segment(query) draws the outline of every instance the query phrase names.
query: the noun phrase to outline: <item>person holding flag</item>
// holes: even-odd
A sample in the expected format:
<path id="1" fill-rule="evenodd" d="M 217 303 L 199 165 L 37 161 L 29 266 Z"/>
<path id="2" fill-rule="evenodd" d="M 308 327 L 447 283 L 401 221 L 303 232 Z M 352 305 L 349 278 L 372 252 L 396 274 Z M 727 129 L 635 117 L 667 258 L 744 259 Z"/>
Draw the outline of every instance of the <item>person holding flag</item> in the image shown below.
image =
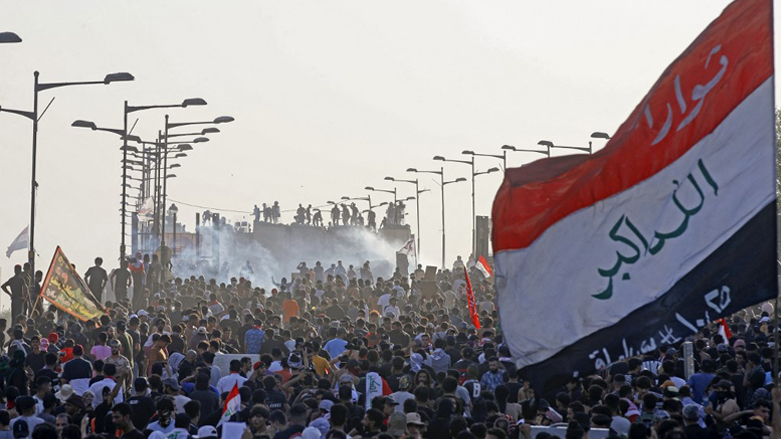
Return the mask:
<path id="1" fill-rule="evenodd" d="M 220 419 L 217 425 L 218 428 L 225 422 L 229 422 L 231 417 L 241 411 L 241 399 L 238 384 L 238 382 L 236 382 L 226 398 Z"/>
<path id="2" fill-rule="evenodd" d="M 476 329 L 480 329 L 481 327 L 479 318 L 476 306 L 476 302 L 470 278 L 467 271 L 464 266 L 464 271 L 466 286 L 466 290 L 467 302 L 470 316 L 472 323 Z"/>

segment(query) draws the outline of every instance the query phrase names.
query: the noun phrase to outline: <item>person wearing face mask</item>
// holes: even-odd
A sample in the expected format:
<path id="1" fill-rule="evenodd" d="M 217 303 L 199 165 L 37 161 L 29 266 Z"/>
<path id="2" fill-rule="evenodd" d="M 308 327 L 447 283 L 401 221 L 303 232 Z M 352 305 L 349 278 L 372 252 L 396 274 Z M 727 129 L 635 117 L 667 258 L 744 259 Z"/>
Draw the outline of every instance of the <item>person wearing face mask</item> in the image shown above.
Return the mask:
<path id="1" fill-rule="evenodd" d="M 171 397 L 164 396 L 157 402 L 156 407 L 158 415 L 158 420 L 149 424 L 146 429 L 153 432 L 158 431 L 165 434 L 172 432 L 175 427 L 173 420 L 174 408 L 174 401 Z"/>

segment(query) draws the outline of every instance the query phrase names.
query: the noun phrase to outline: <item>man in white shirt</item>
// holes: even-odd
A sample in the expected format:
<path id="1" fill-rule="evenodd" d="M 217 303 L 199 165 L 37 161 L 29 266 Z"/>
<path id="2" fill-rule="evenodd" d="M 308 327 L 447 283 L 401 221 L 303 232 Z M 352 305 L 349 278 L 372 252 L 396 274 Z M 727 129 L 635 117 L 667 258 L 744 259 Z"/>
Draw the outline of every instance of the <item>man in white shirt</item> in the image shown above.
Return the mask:
<path id="1" fill-rule="evenodd" d="M 397 305 L 397 300 L 394 296 L 389 299 L 389 305 L 383 308 L 383 317 L 400 318 L 400 311 Z"/>
<path id="2" fill-rule="evenodd" d="M 32 432 L 36 426 L 45 422 L 43 419 L 34 416 L 35 410 L 35 400 L 29 396 L 21 396 L 16 399 L 16 408 L 20 416 L 19 416 L 10 421 L 10 429 L 13 433 L 13 437 L 20 439 L 30 439 Z"/>
<path id="3" fill-rule="evenodd" d="M 386 291 L 385 293 L 378 298 L 378 303 L 377 301 L 378 307 L 382 310 L 386 309 L 384 308 L 390 305 L 390 301 L 391 295 Z"/>
<path id="4" fill-rule="evenodd" d="M 176 379 L 172 378 L 167 378 L 163 380 L 164 390 L 165 394 L 173 398 L 175 405 L 175 410 L 177 414 L 185 413 L 184 406 L 192 400 L 188 397 L 180 394 L 180 386 Z"/>
<path id="5" fill-rule="evenodd" d="M 105 377 L 103 380 L 96 382 L 89 387 L 89 389 L 94 395 L 92 404 L 93 408 L 96 407 L 103 402 L 103 389 L 107 387 L 114 396 L 114 403 L 118 403 L 123 402 L 123 393 L 120 391 L 114 392 L 117 383 L 114 377 L 115 377 L 117 370 L 115 364 L 105 364 L 103 371 Z"/>
<path id="6" fill-rule="evenodd" d="M 240 375 L 241 368 L 241 364 L 240 360 L 234 359 L 229 364 L 230 375 L 220 378 L 216 386 L 219 393 L 229 392 L 233 389 L 234 385 L 243 386 L 241 385 L 248 380 Z"/>
<path id="7" fill-rule="evenodd" d="M 335 268 L 334 273 L 335 275 L 340 277 L 345 284 L 348 282 L 347 276 L 347 272 L 345 268 L 342 264 L 342 260 L 339 260 L 336 267 Z"/>

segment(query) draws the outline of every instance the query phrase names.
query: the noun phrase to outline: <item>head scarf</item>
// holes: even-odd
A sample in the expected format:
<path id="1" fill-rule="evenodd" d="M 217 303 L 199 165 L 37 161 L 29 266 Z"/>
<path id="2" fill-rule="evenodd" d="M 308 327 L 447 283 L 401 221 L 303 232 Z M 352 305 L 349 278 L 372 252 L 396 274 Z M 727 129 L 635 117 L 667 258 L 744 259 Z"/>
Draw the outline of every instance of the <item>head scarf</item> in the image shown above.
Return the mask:
<path id="1" fill-rule="evenodd" d="M 423 356 L 417 353 L 415 353 L 411 355 L 410 360 L 410 369 L 414 372 L 416 373 L 421 370 L 421 365 L 423 362 Z"/>
<path id="2" fill-rule="evenodd" d="M 184 362 L 185 357 L 186 356 L 181 353 L 177 352 L 172 352 L 168 360 L 169 366 L 170 366 L 172 371 L 177 372 L 178 372 L 179 367 L 181 364 L 183 360 Z"/>

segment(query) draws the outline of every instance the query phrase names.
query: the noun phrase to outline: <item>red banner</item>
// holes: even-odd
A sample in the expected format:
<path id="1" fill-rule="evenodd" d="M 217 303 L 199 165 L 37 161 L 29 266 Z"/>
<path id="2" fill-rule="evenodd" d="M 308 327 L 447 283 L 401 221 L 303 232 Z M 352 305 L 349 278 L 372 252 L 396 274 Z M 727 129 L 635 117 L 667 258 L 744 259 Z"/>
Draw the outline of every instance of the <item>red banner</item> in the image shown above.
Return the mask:
<path id="1" fill-rule="evenodd" d="M 464 272 L 465 276 L 467 292 L 467 299 L 470 316 L 472 322 L 476 329 L 480 329 L 481 327 L 478 314 L 476 307 L 476 303 L 472 286 L 469 276 L 467 272 L 466 268 L 464 268 Z"/>

